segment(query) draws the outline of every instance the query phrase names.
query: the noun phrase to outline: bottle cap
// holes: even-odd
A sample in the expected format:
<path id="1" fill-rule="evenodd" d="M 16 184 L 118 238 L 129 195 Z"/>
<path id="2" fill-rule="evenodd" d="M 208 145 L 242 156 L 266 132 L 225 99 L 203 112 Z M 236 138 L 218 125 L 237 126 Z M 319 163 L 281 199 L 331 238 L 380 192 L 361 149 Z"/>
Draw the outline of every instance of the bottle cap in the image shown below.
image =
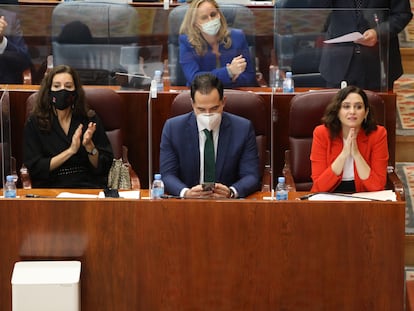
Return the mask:
<path id="1" fill-rule="evenodd" d="M 285 181 L 285 177 L 278 177 L 278 182 L 280 183 L 284 183 Z"/>
<path id="2" fill-rule="evenodd" d="M 7 175 L 6 178 L 7 183 L 8 182 L 12 182 L 13 180 L 13 176 L 11 175 Z"/>
<path id="3" fill-rule="evenodd" d="M 292 72 L 291 71 L 287 71 L 286 73 L 286 77 L 288 78 L 292 78 Z"/>
<path id="4" fill-rule="evenodd" d="M 161 178 L 161 174 L 157 173 L 158 174 L 154 174 L 154 179 L 156 180 L 160 180 Z"/>

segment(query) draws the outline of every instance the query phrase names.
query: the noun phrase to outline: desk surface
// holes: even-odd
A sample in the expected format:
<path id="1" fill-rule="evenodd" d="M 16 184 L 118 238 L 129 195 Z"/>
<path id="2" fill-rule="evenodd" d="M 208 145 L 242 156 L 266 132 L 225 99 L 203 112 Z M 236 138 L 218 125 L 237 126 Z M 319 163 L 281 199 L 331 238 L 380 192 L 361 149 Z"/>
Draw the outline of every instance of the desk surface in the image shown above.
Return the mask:
<path id="1" fill-rule="evenodd" d="M 403 310 L 404 218 L 405 210 L 403 202 L 318 202 L 293 200 L 281 202 L 265 201 L 253 198 L 243 200 L 196 200 L 54 199 L 0 199 L 0 238 L 2 242 L 0 273 L 0 298 L 3 310 L 10 310 L 11 292 L 10 280 L 14 262 L 22 260 L 42 260 L 69 259 L 82 261 L 82 310 L 278 310 L 364 310 L 368 305 L 370 310 Z M 63 190 L 49 190 L 31 189 L 30 193 L 53 195 Z M 92 193 L 88 190 L 70 189 L 71 192 Z"/>

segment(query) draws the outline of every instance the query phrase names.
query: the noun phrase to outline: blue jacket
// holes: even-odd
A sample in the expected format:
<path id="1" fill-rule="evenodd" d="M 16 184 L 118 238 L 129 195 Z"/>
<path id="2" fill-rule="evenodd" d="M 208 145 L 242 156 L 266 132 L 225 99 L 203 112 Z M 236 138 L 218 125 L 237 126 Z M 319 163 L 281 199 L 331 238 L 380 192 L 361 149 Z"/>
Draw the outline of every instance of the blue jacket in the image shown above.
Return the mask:
<path id="1" fill-rule="evenodd" d="M 250 121 L 235 115 L 223 112 L 218 143 L 218 148 L 216 158 L 216 182 L 229 186 L 233 186 L 237 191 L 240 197 L 245 197 L 259 189 L 259 160 L 254 129 Z M 195 113 L 191 112 L 167 120 L 162 131 L 160 150 L 160 171 L 167 192 L 173 195 L 179 195 L 183 188 L 190 188 L 200 183 L 200 166 L 199 135 Z"/>
<path id="2" fill-rule="evenodd" d="M 229 49 L 225 49 L 221 43 L 219 46 L 220 60 L 219 68 L 217 68 L 216 60 L 216 56 L 212 51 L 210 46 L 208 46 L 208 50 L 206 54 L 202 56 L 198 55 L 192 45 L 189 43 L 187 35 L 183 34 L 179 36 L 179 53 L 180 57 L 179 61 L 187 81 L 187 85 L 190 85 L 196 75 L 207 72 L 210 72 L 218 77 L 222 82 L 226 88 L 230 88 L 244 86 L 256 86 L 255 69 L 252 62 L 246 38 L 242 30 L 238 29 L 231 29 L 230 36 L 231 34 L 232 44 Z M 233 58 L 240 55 L 243 55 L 247 62 L 246 70 L 239 76 L 234 83 L 229 76 L 226 68 L 226 64 L 231 62 Z"/>

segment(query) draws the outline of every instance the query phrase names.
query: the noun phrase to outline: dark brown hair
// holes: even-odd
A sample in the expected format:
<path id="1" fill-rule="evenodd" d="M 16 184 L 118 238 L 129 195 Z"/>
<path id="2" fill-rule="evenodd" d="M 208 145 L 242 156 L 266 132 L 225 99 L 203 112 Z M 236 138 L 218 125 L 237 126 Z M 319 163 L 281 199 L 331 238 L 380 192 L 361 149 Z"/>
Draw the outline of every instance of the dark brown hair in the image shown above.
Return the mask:
<path id="1" fill-rule="evenodd" d="M 368 110 L 368 114 L 362 124 L 361 127 L 367 135 L 373 131 L 376 130 L 377 126 L 374 116 L 373 111 L 369 103 L 368 98 L 364 90 L 358 87 L 354 86 L 348 86 L 338 91 L 326 109 L 324 115 L 322 119 L 323 124 L 329 129 L 331 139 L 338 137 L 342 129 L 342 125 L 339 119 L 338 114 L 341 107 L 342 103 L 350 93 L 356 93 L 360 95 L 362 99 L 364 104 L 365 110 Z"/>
<path id="2" fill-rule="evenodd" d="M 87 116 L 88 108 L 85 102 L 85 94 L 81 84 L 80 79 L 77 73 L 74 69 L 69 66 L 65 65 L 58 65 L 53 68 L 43 79 L 39 90 L 37 95 L 35 104 L 33 108 L 32 114 L 36 117 L 39 125 L 40 130 L 45 131 L 50 131 L 51 127 L 51 121 L 54 114 L 55 114 L 54 109 L 50 102 L 50 91 L 54 76 L 61 73 L 67 73 L 71 75 L 73 79 L 76 93 L 77 93 L 77 97 L 74 105 L 72 108 L 72 113 L 75 115 Z"/>

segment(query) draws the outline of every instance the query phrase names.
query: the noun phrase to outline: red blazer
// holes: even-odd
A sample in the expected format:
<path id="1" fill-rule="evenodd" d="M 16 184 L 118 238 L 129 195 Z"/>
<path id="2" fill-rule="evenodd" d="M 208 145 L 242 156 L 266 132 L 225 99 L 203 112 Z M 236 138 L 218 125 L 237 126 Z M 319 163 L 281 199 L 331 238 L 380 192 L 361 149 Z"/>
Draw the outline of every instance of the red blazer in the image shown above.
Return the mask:
<path id="1" fill-rule="evenodd" d="M 358 147 L 361 154 L 371 169 L 370 176 L 365 180 L 360 179 L 354 165 L 354 175 L 356 191 L 359 192 L 383 190 L 386 183 L 388 159 L 389 158 L 387 140 L 387 134 L 386 129 L 382 126 L 377 126 L 377 130 L 373 131 L 367 136 L 363 130 L 359 131 L 357 138 Z M 328 192 L 332 191 L 341 183 L 342 175 L 336 176 L 331 169 L 331 164 L 339 154 L 343 147 L 343 139 L 341 135 L 333 140 L 330 139 L 328 128 L 324 125 L 319 125 L 314 129 L 313 136 L 313 140 L 310 158 L 312 166 L 312 177 L 313 183 L 312 192 Z"/>

